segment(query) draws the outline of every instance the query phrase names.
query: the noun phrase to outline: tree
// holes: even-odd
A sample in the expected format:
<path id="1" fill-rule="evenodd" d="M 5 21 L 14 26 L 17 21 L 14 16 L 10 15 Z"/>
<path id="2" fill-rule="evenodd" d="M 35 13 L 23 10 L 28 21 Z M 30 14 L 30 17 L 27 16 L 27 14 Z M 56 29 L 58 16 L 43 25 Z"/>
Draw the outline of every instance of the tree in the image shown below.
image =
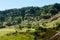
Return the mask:
<path id="1" fill-rule="evenodd" d="M 59 12 L 60 10 L 60 4 L 56 3 L 55 2 L 54 6 Z"/>
<path id="2" fill-rule="evenodd" d="M 21 31 L 23 27 L 20 25 L 19 24 L 19 28 Z"/>
<path id="3" fill-rule="evenodd" d="M 5 28 L 5 25 L 4 27 L 2 22 L 0 22 L 0 28 Z"/>
<path id="4" fill-rule="evenodd" d="M 23 22 L 22 21 L 21 18 L 18 18 L 17 21 L 19 23 Z"/>

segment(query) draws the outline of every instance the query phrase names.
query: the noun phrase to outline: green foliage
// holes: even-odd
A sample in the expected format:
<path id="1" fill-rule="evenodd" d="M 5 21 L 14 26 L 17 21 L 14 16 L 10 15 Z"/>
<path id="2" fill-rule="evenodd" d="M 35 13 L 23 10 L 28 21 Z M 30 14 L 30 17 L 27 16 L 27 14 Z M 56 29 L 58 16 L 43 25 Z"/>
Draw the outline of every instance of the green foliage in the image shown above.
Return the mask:
<path id="1" fill-rule="evenodd" d="M 6 27 L 2 25 L 4 24 L 0 22 L 0 28 L 4 28 Z"/>
<path id="2" fill-rule="evenodd" d="M 20 9 L 9 9 L 9 10 L 0 11 L 0 22 L 7 22 L 8 24 L 10 23 L 12 25 L 20 24 L 23 20 L 29 20 L 30 19 L 30 20 L 35 20 L 36 17 L 36 20 L 38 20 L 37 17 L 39 18 L 39 21 L 40 19 L 48 19 L 51 18 L 51 16 L 52 16 L 56 14 L 60 11 L 60 4 L 57 3 L 53 5 L 48 5 L 43 7 L 25 7 Z M 32 19 L 33 18 L 33 19 Z M 9 22 L 9 23 L 8 23 Z"/>
<path id="3" fill-rule="evenodd" d="M 21 31 L 23 27 L 20 25 L 19 24 L 19 28 Z"/>
<path id="4" fill-rule="evenodd" d="M 0 11 L 0 28 L 5 28 L 5 25 L 6 27 L 15 28 L 16 32 L 18 32 L 18 27 L 20 30 L 19 30 L 19 33 L 21 31 L 21 32 L 27 32 L 26 35 L 24 33 L 23 34 L 15 34 L 14 32 L 12 35 L 4 35 L 4 36 L 0 37 L 0 40 L 46 40 L 47 38 L 50 38 L 51 36 L 54 35 L 56 32 L 60 30 L 60 19 L 59 18 L 60 18 L 60 13 L 59 12 L 60 12 L 60 4 L 57 3 L 53 5 L 47 5 L 43 7 L 25 7 L 20 9 L 9 9 L 9 10 Z M 30 34 L 27 33 L 31 32 Z M 31 33 L 33 34 L 32 36 Z M 56 15 L 56 14 L 58 14 Z M 52 34 L 52 33 L 54 33 Z M 33 36 L 33 35 L 35 35 Z M 57 23 L 57 24 L 56 23 Z M 34 29 L 34 30 L 33 29 Z M 33 31 L 32 30 L 33 30 Z M 31 31 L 32 31 L 32 32 Z M 15 35 L 14 34 L 15 34 Z M 35 38 L 34 38 L 35 37 Z"/>

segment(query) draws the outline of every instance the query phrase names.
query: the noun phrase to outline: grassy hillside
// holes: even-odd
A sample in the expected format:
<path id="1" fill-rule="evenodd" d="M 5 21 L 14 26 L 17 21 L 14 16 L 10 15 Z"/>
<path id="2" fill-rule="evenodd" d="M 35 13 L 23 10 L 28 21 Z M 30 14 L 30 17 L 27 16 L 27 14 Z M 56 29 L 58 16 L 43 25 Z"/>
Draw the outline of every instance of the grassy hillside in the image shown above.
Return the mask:
<path id="1" fill-rule="evenodd" d="M 34 36 L 29 34 L 12 34 L 9 36 L 8 34 L 7 36 L 5 35 L 2 37 L 0 37 L 0 40 L 34 40 Z"/>
<path id="2" fill-rule="evenodd" d="M 1 11 L 0 12 L 0 40 L 47 40 L 48 39 L 57 33 L 60 32 L 60 4 L 56 3 L 56 4 L 44 6 L 45 7 L 28 7 L 17 9 L 12 9 Z M 57 39 L 59 40 L 59 38 Z M 55 40 L 55 39 L 54 38 L 54 40 Z"/>

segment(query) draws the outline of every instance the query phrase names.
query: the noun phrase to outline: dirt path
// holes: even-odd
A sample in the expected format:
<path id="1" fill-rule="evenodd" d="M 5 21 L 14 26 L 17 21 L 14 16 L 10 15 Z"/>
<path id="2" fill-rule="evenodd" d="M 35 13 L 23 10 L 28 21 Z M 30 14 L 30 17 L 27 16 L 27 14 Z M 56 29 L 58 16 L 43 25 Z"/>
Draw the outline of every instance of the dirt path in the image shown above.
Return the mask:
<path id="1" fill-rule="evenodd" d="M 58 40 L 58 39 L 60 36 L 60 32 L 57 33 L 47 40 Z"/>

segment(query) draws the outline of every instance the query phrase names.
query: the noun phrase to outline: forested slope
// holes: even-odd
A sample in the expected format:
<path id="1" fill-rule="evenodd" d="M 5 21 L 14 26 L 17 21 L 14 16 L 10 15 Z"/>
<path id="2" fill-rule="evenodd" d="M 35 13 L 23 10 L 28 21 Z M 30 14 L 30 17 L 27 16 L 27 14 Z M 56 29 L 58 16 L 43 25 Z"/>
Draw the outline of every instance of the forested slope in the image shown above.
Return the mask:
<path id="1" fill-rule="evenodd" d="M 3 40 L 31 40 L 29 39 L 34 40 L 46 40 L 53 36 L 55 34 L 59 32 L 60 32 L 60 4 L 59 3 L 55 3 L 55 4 L 43 6 L 44 7 L 26 7 L 18 9 L 10 9 L 2 11 L 0 11 L 0 34 L 2 34 L 2 36 L 0 36 L 0 39 Z M 2 30 L 2 28 L 3 28 L 3 29 Z M 7 32 L 7 30 L 8 30 L 8 31 Z M 11 31 L 12 30 L 14 31 Z M 4 37 L 4 35 L 5 35 L 5 36 Z M 7 37 L 8 37 L 8 38 L 7 39 Z M 59 39 L 58 38 L 58 40 L 59 40 Z"/>

